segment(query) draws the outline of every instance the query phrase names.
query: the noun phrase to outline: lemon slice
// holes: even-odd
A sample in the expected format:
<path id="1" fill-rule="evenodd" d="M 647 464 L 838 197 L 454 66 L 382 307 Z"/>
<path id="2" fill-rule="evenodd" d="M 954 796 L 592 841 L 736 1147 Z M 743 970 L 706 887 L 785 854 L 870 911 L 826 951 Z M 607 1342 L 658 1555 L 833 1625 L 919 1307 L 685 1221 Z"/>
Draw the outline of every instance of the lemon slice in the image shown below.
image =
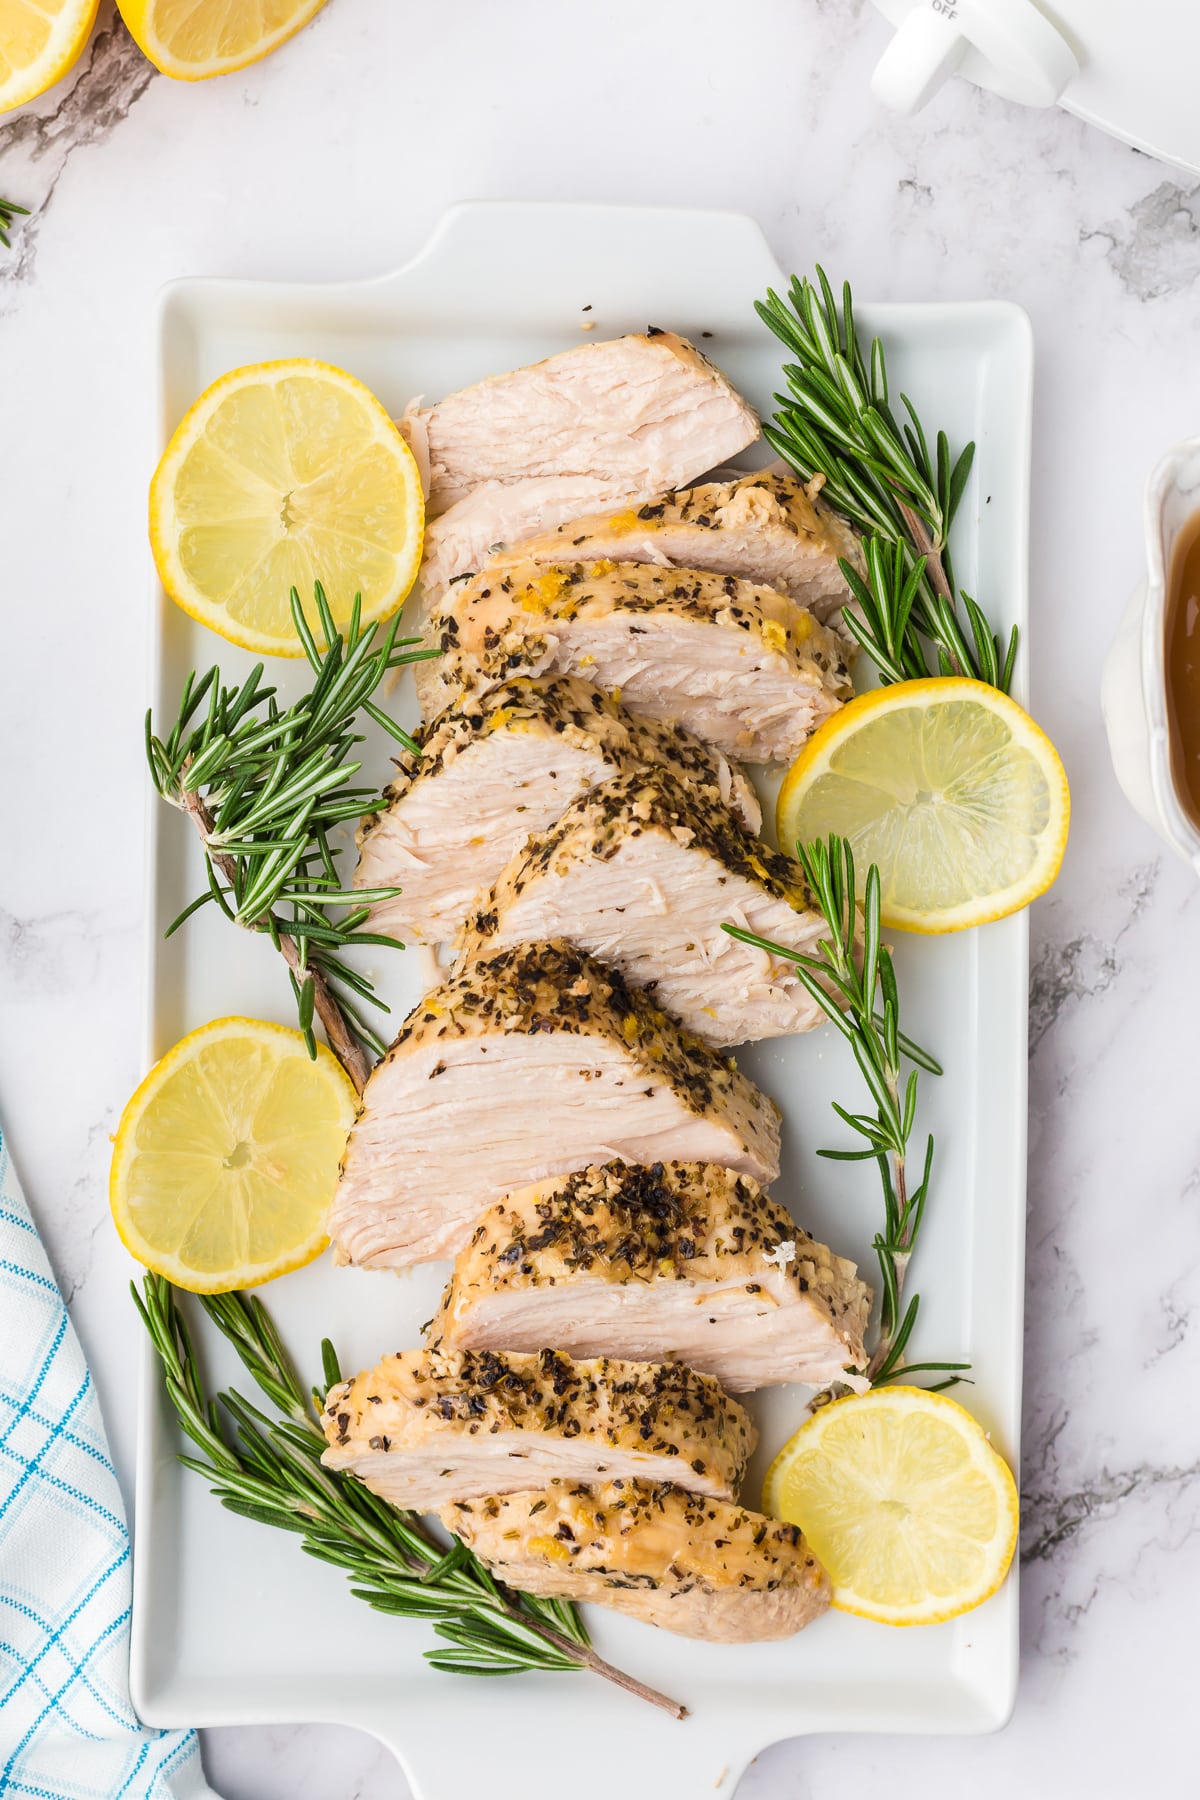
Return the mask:
<path id="1" fill-rule="evenodd" d="M 88 40 L 98 9 L 98 0 L 0 0 L 0 112 L 8 111 L 42 94 L 73 67 Z"/>
<path id="2" fill-rule="evenodd" d="M 1008 1571 L 1018 1537 L 1018 1494 L 1012 1474 L 971 1415 L 947 1396 L 899 1385 L 836 1401 L 819 1410 L 792 1438 L 772 1463 L 764 1485 L 763 1511 L 800 1526 L 832 1582 L 834 1607 L 894 1626 L 942 1622 L 974 1608 L 996 1591 Z"/>
<path id="3" fill-rule="evenodd" d="M 424 507 L 420 477 L 411 452 L 382 405 L 352 376 L 320 362 L 300 359 L 242 367 L 223 376 L 201 395 L 175 432 L 150 484 L 150 541 L 163 587 L 183 609 L 233 642 L 259 654 L 300 655 L 303 651 L 291 614 L 289 592 L 295 586 L 315 627 L 314 581 L 323 582 L 338 627 L 346 626 L 356 594 L 361 594 L 363 623 L 387 617 L 401 605 L 415 578 L 421 557 Z"/>
<path id="4" fill-rule="evenodd" d="M 312 1261 L 326 1246 L 325 1218 L 337 1183 L 339 1164 L 357 1107 L 355 1089 L 331 1053 L 321 1044 L 313 1062 L 300 1032 L 238 1016 L 215 1021 L 186 1036 L 154 1067 L 127 1104 L 116 1137 L 109 1184 L 115 1228 L 137 1260 L 191 1292 L 221 1292 L 258 1284 Z"/>
<path id="5" fill-rule="evenodd" d="M 121 16 L 141 50 L 160 71 L 177 79 L 195 81 L 237 70 L 263 58 L 300 29 L 318 12 L 326 0 L 233 0 L 117 0 Z"/>
<path id="6" fill-rule="evenodd" d="M 1047 737 L 1016 703 L 987 684 L 961 678 L 941 677 L 896 684 L 859 696 L 833 715 L 808 743 L 785 777 L 777 802 L 777 838 L 785 851 L 835 832 L 849 840 L 862 875 L 871 862 L 879 865 L 883 923 L 890 927 L 928 933 L 950 932 L 1002 917 L 1026 906 L 1052 883 L 1061 865 L 1068 833 L 1069 791 L 1061 760 Z"/>

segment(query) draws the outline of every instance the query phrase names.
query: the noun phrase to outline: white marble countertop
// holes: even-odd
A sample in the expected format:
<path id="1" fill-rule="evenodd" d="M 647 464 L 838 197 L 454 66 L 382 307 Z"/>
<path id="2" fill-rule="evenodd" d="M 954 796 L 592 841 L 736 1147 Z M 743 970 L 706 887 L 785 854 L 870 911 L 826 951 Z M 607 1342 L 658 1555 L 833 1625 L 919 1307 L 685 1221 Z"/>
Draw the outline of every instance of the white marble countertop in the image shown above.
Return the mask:
<path id="1" fill-rule="evenodd" d="M 448 202 L 471 196 L 669 201 L 740 208 L 758 217 L 782 262 L 806 270 L 818 256 L 870 298 L 1011 297 L 1030 310 L 1038 344 L 1030 652 L 1035 710 L 1061 747 L 1075 794 L 1071 846 L 1059 885 L 1034 911 L 1022 1681 L 1015 1719 L 998 1738 L 957 1740 L 817 1738 L 774 1747 L 744 1779 L 742 1800 L 781 1800 L 886 1782 L 894 1800 L 969 1788 L 977 1800 L 1026 1792 L 1137 1791 L 1151 1742 L 1159 1786 L 1193 1788 L 1194 1597 L 1200 1583 L 1200 1130 L 1190 1026 L 1200 988 L 1200 892 L 1121 799 L 1108 762 L 1097 700 L 1101 659 L 1140 567 L 1140 486 L 1160 448 L 1200 428 L 1200 185 L 1057 113 L 1022 112 L 956 84 L 915 121 L 882 115 L 866 91 L 885 28 L 865 0 L 699 0 L 672 17 L 640 0 L 394 5 L 388 0 L 332 0 L 311 28 L 260 68 L 192 88 L 154 77 L 108 11 L 76 78 L 0 128 L 0 191 L 38 210 L 0 266 L 0 484 L 4 574 L 0 676 L 0 1106 L 22 1175 L 97 1376 L 119 1465 L 132 1468 L 134 1315 L 122 1297 L 129 1266 L 107 1223 L 108 1137 L 139 1071 L 144 785 L 139 719 L 146 689 L 144 496 L 151 465 L 151 307 L 158 284 L 182 273 L 317 279 L 383 271 L 412 254 Z M 209 1778 L 226 1800 L 405 1795 L 400 1772 L 368 1741 L 318 1726 L 209 1734 Z"/>

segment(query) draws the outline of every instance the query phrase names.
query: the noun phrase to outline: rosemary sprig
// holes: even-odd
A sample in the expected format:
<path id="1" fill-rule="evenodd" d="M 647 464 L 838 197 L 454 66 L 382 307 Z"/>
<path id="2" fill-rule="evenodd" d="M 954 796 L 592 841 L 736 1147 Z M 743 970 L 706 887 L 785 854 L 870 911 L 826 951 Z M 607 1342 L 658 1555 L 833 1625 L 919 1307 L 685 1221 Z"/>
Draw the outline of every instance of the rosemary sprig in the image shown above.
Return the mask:
<path id="1" fill-rule="evenodd" d="M 12 247 L 9 232 L 13 229 L 15 218 L 19 216 L 29 216 L 30 209 L 8 200 L 0 199 L 0 242 L 5 248 Z"/>
<path id="2" fill-rule="evenodd" d="M 882 1289 L 880 1333 L 866 1373 L 875 1386 L 920 1372 L 942 1372 L 948 1379 L 931 1384 L 935 1390 L 953 1385 L 969 1364 L 947 1363 L 905 1364 L 902 1360 L 918 1316 L 919 1296 L 914 1294 L 904 1305 L 905 1280 L 922 1222 L 933 1167 L 934 1138 L 927 1138 L 920 1181 L 909 1186 L 908 1149 L 916 1118 L 919 1069 L 939 1076 L 940 1064 L 900 1032 L 898 991 L 892 957 L 882 940 L 880 875 L 875 864 L 868 870 L 862 906 L 862 948 L 856 955 L 857 915 L 854 862 L 850 843 L 831 833 L 829 840 L 795 848 L 828 930 L 816 956 L 807 955 L 726 923 L 729 935 L 795 964 L 798 979 L 849 1043 L 874 1105 L 874 1112 L 854 1113 L 834 1102 L 836 1115 L 866 1142 L 864 1148 L 818 1151 L 821 1156 L 840 1161 L 876 1161 L 884 1197 L 884 1228 L 873 1237 Z"/>
<path id="3" fill-rule="evenodd" d="M 925 642 L 931 643 L 940 673 L 974 677 L 1008 692 L 1019 637 L 1015 627 L 1005 647 L 974 600 L 956 588 L 949 543 L 951 528 L 971 472 L 974 443 L 953 458 L 946 432 L 938 430 L 933 448 L 909 397 L 900 395 L 907 418 L 898 419 L 890 403 L 885 353 L 877 337 L 865 351 L 855 323 L 850 285 L 844 284 L 840 309 L 824 271 L 817 266 L 817 285 L 793 276 L 786 300 L 771 290 L 755 310 L 796 359 L 783 368 L 790 393 L 774 396 L 779 410 L 762 431 L 774 448 L 806 481 L 818 478 L 822 497 L 864 533 L 866 580 L 845 559 L 840 563 L 858 607 L 845 609 L 844 622 L 889 683 L 930 674 Z"/>
<path id="4" fill-rule="evenodd" d="M 165 739 L 154 735 L 150 713 L 146 718 L 146 754 L 157 792 L 191 817 L 207 853 L 209 883 L 168 928 L 168 937 L 205 904 L 214 903 L 238 925 L 269 934 L 287 961 L 301 1028 L 315 1057 L 314 1015 L 321 1020 L 334 1050 L 361 1091 L 370 1067 L 363 1047 L 382 1055 L 384 1043 L 359 1009 L 360 1002 L 388 1011 L 368 980 L 342 960 L 344 951 L 363 945 L 397 945 L 398 940 L 362 929 L 372 906 L 398 889 L 356 890 L 345 888 L 331 834 L 344 822 L 357 818 L 379 798 L 375 788 L 349 785 L 363 765 L 349 756 L 363 736 L 353 728 L 362 711 L 413 753 L 414 740 L 370 699 L 389 670 L 430 656 L 416 638 L 398 638 L 399 616 L 383 631 L 377 623 L 363 628 L 357 597 L 345 637 L 337 632 L 324 590 L 317 582 L 314 596 L 326 648 L 319 649 L 294 588 L 291 593 L 292 617 L 316 679 L 309 693 L 286 709 L 277 705 L 274 688 L 261 686 L 261 662 L 239 688 L 223 687 L 218 667 L 188 676 L 174 724 Z"/>
<path id="5" fill-rule="evenodd" d="M 174 1288 L 161 1276 L 150 1274 L 130 1289 L 163 1370 L 167 1394 L 182 1430 L 202 1455 L 179 1455 L 183 1465 L 206 1478 L 223 1505 L 242 1516 L 299 1534 L 305 1552 L 348 1573 L 356 1596 L 381 1612 L 428 1621 L 443 1643 L 423 1654 L 436 1669 L 459 1674 L 481 1675 L 588 1670 L 682 1719 L 687 1709 L 598 1657 L 576 1608 L 567 1602 L 519 1594 L 498 1582 L 461 1540 L 452 1538 L 449 1547 L 433 1539 L 418 1516 L 392 1507 L 348 1475 L 324 1469 L 319 1460 L 326 1441 L 316 1417 L 319 1395 L 305 1396 L 271 1318 L 258 1297 L 238 1294 L 203 1297 L 200 1304 L 233 1346 L 253 1380 L 279 1416 L 272 1418 L 233 1390 L 214 1399 L 206 1395 L 193 1346 Z M 336 1353 L 327 1339 L 321 1346 L 325 1387 L 341 1379 Z M 223 1426 L 223 1413 L 233 1422 L 232 1435 Z"/>

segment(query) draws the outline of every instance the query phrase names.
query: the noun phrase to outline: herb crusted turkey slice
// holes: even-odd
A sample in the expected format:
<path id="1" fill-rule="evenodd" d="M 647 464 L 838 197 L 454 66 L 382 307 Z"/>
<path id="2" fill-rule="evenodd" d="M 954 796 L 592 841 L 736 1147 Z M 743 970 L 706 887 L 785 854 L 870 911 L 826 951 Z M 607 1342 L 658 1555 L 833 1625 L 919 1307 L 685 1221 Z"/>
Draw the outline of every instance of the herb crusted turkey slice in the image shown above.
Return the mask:
<path id="1" fill-rule="evenodd" d="M 728 481 L 718 481 L 661 494 L 638 506 L 614 507 L 570 520 L 492 557 L 487 565 L 490 575 L 521 559 L 548 564 L 609 559 L 708 570 L 767 586 L 807 606 L 821 623 L 835 622 L 850 593 L 839 563 L 842 558 L 861 570 L 863 557 L 854 531 L 793 475 L 758 470 Z"/>
<path id="2" fill-rule="evenodd" d="M 328 1468 L 352 1473 L 373 1491 L 398 1506 L 424 1512 L 479 1495 L 500 1494 L 562 1477 L 586 1481 L 638 1476 L 653 1481 L 675 1480 L 701 1494 L 727 1498 L 736 1491 L 757 1436 L 749 1417 L 711 1378 L 685 1368 L 606 1359 L 574 1361 L 556 1351 L 509 1355 L 417 1349 L 384 1357 L 377 1366 L 331 1388 L 322 1417 L 328 1446 L 321 1459 Z"/>
<path id="3" fill-rule="evenodd" d="M 417 1005 L 367 1083 L 359 1116 L 350 1133 L 328 1227 L 341 1260 L 374 1267 L 398 1267 L 453 1254 L 466 1243 L 480 1214 L 507 1190 L 609 1159 L 651 1164 L 668 1157 L 717 1162 L 767 1183 L 779 1173 L 779 1110 L 733 1064 L 687 1033 L 619 975 L 561 943 L 523 946 L 466 965 Z"/>
<path id="4" fill-rule="evenodd" d="M 509 1586 L 528 1593 L 596 1602 L 684 1636 L 731 1644 L 789 1638 L 829 1608 L 830 1584 L 798 1527 L 672 1486 L 656 1486 L 637 1480 L 617 1480 L 591 1487 L 559 1481 L 544 1489 L 466 1502 L 442 1509 L 442 1520 Z"/>
<path id="5" fill-rule="evenodd" d="M 727 755 L 751 762 L 792 761 L 810 734 L 851 695 L 845 642 L 794 601 L 768 588 L 707 572 L 608 561 L 543 565 L 525 561 L 453 586 L 428 620 L 426 639 L 442 653 L 415 666 L 417 686 L 426 715 L 441 709 L 464 687 L 488 688 L 517 674 L 576 673 L 615 694 L 630 711 L 680 724 Z"/>
<path id="6" fill-rule="evenodd" d="M 758 418 L 725 377 L 691 343 L 670 332 L 652 331 L 583 345 L 461 390 L 428 409 L 410 407 L 400 423 L 423 469 L 429 496 L 429 516 L 420 581 L 420 616 L 439 603 L 450 581 L 481 568 L 492 550 L 601 508 L 637 506 L 661 491 L 685 485 L 737 454 L 758 437 Z"/>
<path id="7" fill-rule="evenodd" d="M 825 1012 L 800 981 L 794 963 L 734 938 L 722 927 L 728 922 L 811 957 L 828 931 L 793 863 L 746 834 L 728 811 L 658 769 L 622 775 L 581 795 L 549 830 L 533 835 L 514 856 L 464 928 L 461 953 L 468 958 L 510 945 L 554 938 L 567 939 L 641 986 L 697 1036 L 719 1047 L 806 1031 L 824 1022 Z"/>
<path id="8" fill-rule="evenodd" d="M 421 942 L 449 940 L 459 931 L 470 909 L 530 833 L 550 827 L 580 794 L 627 771 L 663 766 L 710 804 L 730 806 L 750 833 L 758 829 L 762 814 L 748 778 L 721 754 L 678 728 L 633 716 L 589 683 L 565 677 L 514 680 L 482 693 L 463 693 L 420 734 L 421 756 L 405 756 L 386 795 L 387 805 L 364 821 L 355 884 L 361 887 L 401 886 L 402 894 L 373 908 L 374 927 Z"/>
<path id="9" fill-rule="evenodd" d="M 531 1185 L 506 1196 L 485 1213 L 458 1259 L 430 1334 L 443 1348 L 530 1350 L 551 1342 L 572 1356 L 620 1355 L 653 1362 L 678 1361 L 715 1376 L 731 1393 L 795 1381 L 817 1386 L 866 1367 L 863 1341 L 872 1295 L 851 1264 L 812 1240 L 752 1178 L 713 1165 L 670 1163 L 651 1168 L 612 1163 Z"/>
<path id="10" fill-rule="evenodd" d="M 600 509 L 627 509 L 653 497 L 654 489 L 630 489 L 627 481 L 584 476 L 535 476 L 511 483 L 493 479 L 481 483 L 444 512 L 427 520 L 415 616 L 419 626 L 442 600 L 451 583 L 482 569 L 496 551 Z"/>

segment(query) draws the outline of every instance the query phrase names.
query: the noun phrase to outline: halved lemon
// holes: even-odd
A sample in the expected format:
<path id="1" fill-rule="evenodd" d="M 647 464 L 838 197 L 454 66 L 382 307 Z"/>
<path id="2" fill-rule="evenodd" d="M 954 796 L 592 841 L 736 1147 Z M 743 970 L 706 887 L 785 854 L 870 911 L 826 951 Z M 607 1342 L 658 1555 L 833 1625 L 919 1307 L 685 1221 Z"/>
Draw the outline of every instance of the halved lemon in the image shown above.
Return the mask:
<path id="1" fill-rule="evenodd" d="M 310 21 L 326 0 L 117 0 L 121 16 L 141 50 L 160 71 L 176 79 L 195 81 L 234 71 L 263 58 Z"/>
<path id="2" fill-rule="evenodd" d="M 325 1221 L 358 1100 L 353 1086 L 330 1051 L 320 1043 L 313 1062 L 300 1032 L 252 1019 L 234 1017 L 212 1021 L 181 1040 L 151 1071 L 124 1109 L 115 1141 L 109 1185 L 114 1223 L 125 1245 L 138 1260 L 182 1288 L 211 1294 L 256 1285 L 310 1262 L 327 1246 Z"/>
<path id="3" fill-rule="evenodd" d="M 162 585 L 184 610 L 231 641 L 257 653 L 298 656 L 304 652 L 291 615 L 289 596 L 295 586 L 315 627 L 314 581 L 322 581 L 338 627 L 346 625 L 355 596 L 361 593 L 363 623 L 386 618 L 402 604 L 416 576 L 422 549 L 424 504 L 419 473 L 411 451 L 384 408 L 362 383 L 339 369 L 306 358 L 241 367 L 220 378 L 201 395 L 176 430 L 152 479 L 149 504 L 150 541 Z"/>
<path id="4" fill-rule="evenodd" d="M 1069 789 L 1061 761 L 1049 739 L 1015 701 L 984 683 L 957 677 L 940 677 L 897 684 L 860 695 L 825 722 L 792 765 L 779 792 L 776 817 L 779 844 L 786 851 L 834 832 L 849 840 L 862 875 L 871 862 L 879 866 L 883 924 L 923 933 L 945 933 L 1001 918 L 1027 905 L 1053 883 L 1061 864 L 1069 830 Z"/>
<path id="5" fill-rule="evenodd" d="M 97 14 L 99 0 L 0 0 L 0 112 L 8 111 L 40 95 L 66 74 L 78 59 L 88 39 Z"/>
<path id="6" fill-rule="evenodd" d="M 896 1626 L 942 1622 L 978 1606 L 1000 1587 L 1011 1562 L 1018 1536 L 1018 1493 L 1012 1473 L 969 1413 L 950 1398 L 915 1387 L 889 1386 L 836 1401 L 817 1411 L 775 1458 L 764 1484 L 763 1511 L 800 1526 L 831 1580 L 835 1608 Z"/>

